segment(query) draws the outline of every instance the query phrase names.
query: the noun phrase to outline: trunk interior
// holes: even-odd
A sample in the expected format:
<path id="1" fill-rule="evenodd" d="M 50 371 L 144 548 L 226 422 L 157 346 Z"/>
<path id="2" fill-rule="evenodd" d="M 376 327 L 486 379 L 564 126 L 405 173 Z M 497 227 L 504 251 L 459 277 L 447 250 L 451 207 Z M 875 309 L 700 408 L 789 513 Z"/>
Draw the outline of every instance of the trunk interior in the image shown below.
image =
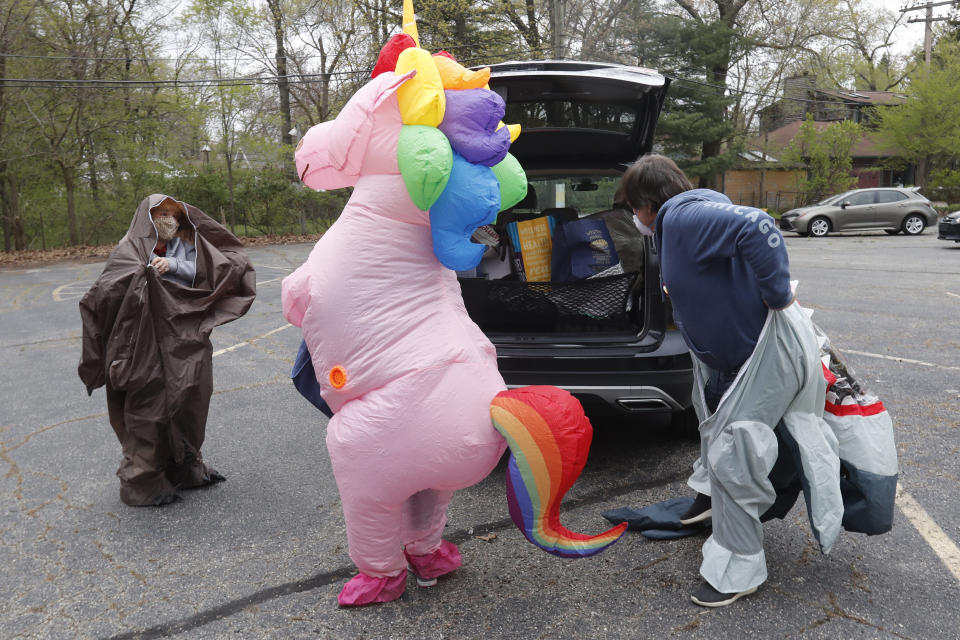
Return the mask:
<path id="1" fill-rule="evenodd" d="M 500 213 L 494 225 L 477 230 L 472 239 L 488 247 L 477 269 L 457 273 L 468 314 L 491 339 L 584 343 L 634 339 L 644 331 L 643 286 L 647 243 L 633 224 L 631 212 L 612 207 L 618 176 L 532 176 L 526 198 L 513 208 Z M 540 237 L 524 237 L 524 230 L 540 225 Z"/>

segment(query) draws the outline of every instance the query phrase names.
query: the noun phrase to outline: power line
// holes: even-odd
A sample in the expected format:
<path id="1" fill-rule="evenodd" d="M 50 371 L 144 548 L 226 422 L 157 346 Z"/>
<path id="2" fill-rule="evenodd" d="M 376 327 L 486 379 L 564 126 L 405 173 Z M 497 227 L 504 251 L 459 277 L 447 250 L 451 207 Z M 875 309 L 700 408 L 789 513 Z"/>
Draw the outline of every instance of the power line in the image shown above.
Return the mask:
<path id="1" fill-rule="evenodd" d="M 146 62 L 169 61 L 178 61 L 187 59 L 188 58 L 169 57 L 147 57 L 133 56 L 111 57 L 89 56 L 64 56 L 0 53 L 0 58 L 30 59 L 47 60 L 80 61 L 99 61 Z M 189 58 L 192 61 L 205 61 L 220 62 L 246 60 L 262 60 L 262 58 L 247 56 L 242 57 L 228 58 Z"/>
<path id="2" fill-rule="evenodd" d="M 160 80 L 84 79 L 0 78 L 0 83 L 7 88 L 35 88 L 72 89 L 86 88 L 109 89 L 133 89 L 158 87 L 179 88 L 201 88 L 209 86 L 250 86 L 274 84 L 285 78 L 291 84 L 308 84 L 319 79 L 329 79 L 333 77 L 343 77 L 369 75 L 370 71 L 354 69 L 321 73 L 295 73 L 284 76 L 276 75 L 245 76 L 220 78 Z M 737 89 L 680 76 L 663 74 L 672 81 L 719 90 L 733 94 L 746 95 L 763 98 L 813 104 L 821 101 L 812 99 L 775 95 L 743 89 Z M 531 53 L 531 49 L 512 52 L 512 55 Z M 460 61 L 467 63 L 477 60 L 468 58 Z"/>
<path id="3" fill-rule="evenodd" d="M 321 73 L 291 73 L 284 76 L 278 75 L 237 76 L 224 78 L 188 79 L 164 80 L 160 79 L 145 80 L 105 79 L 100 78 L 80 79 L 46 78 L 0 78 L 0 83 L 9 88 L 42 87 L 63 89 L 68 88 L 139 88 L 168 86 L 173 87 L 183 87 L 215 85 L 239 86 L 261 84 L 272 84 L 284 78 L 293 83 L 305 83 L 317 79 L 344 76 L 369 75 L 373 69 L 354 69 Z M 459 61 L 467 64 L 482 58 L 464 58 Z M 518 50 L 509 54 L 515 56 L 519 54 L 530 53 L 530 50 Z"/>
<path id="4" fill-rule="evenodd" d="M 310 82 L 316 79 L 363 74 L 369 74 L 369 71 L 350 70 L 325 73 L 276 75 L 264 76 L 246 76 L 223 78 L 156 80 L 88 79 L 65 79 L 17 78 L 0 78 L 0 82 L 6 87 L 49 87 L 65 89 L 72 88 L 115 88 L 186 87 L 214 85 L 236 86 L 262 84 L 272 84 L 284 78 L 289 82 Z"/>
<path id="5" fill-rule="evenodd" d="M 273 55 L 255 56 L 243 56 L 216 58 L 202 57 L 153 57 L 131 56 L 65 56 L 32 54 L 0 53 L 0 58 L 46 60 L 73 61 L 133 62 L 204 62 L 211 63 L 249 61 L 254 62 L 262 62 L 275 59 Z M 498 38 L 468 40 L 446 44 L 438 43 L 434 45 L 439 49 L 461 49 L 465 47 L 477 47 L 483 45 L 490 45 L 510 43 L 523 40 L 520 36 L 513 37 L 505 36 Z M 289 60 L 301 61 L 317 59 L 323 57 L 318 54 L 302 56 L 289 55 L 285 57 Z"/>
<path id="6" fill-rule="evenodd" d="M 817 104 L 821 102 L 820 100 L 793 97 L 782 95 L 774 95 L 741 89 L 735 89 L 702 81 L 699 81 L 665 74 L 665 77 L 669 78 L 673 81 L 722 90 L 735 94 L 748 95 L 776 100 L 780 100 L 812 104 Z M 842 89 L 838 89 L 834 91 L 841 92 L 847 91 Z"/>

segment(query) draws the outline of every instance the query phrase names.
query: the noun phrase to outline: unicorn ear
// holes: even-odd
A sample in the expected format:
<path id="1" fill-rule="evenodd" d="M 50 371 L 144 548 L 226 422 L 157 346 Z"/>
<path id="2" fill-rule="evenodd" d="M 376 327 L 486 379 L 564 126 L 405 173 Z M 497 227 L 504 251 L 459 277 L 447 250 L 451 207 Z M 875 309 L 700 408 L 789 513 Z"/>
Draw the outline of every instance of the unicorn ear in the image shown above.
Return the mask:
<path id="1" fill-rule="evenodd" d="M 378 123 L 378 113 L 383 109 L 392 109 L 399 136 L 399 114 L 395 95 L 400 86 L 415 75 L 415 70 L 402 75 L 388 72 L 379 75 L 355 94 L 335 119 L 312 127 L 298 143 L 295 157 L 298 174 L 303 182 L 309 187 L 320 190 L 353 186 L 360 175 L 371 135 Z M 380 117 L 385 121 L 391 120 L 386 113 Z"/>
<path id="2" fill-rule="evenodd" d="M 379 54 L 378 59 L 371 75 L 374 78 L 386 71 L 395 71 L 397 66 L 397 61 L 401 52 L 407 48 L 416 47 L 416 42 L 412 37 L 404 33 L 398 33 L 391 37 L 381 50 Z"/>

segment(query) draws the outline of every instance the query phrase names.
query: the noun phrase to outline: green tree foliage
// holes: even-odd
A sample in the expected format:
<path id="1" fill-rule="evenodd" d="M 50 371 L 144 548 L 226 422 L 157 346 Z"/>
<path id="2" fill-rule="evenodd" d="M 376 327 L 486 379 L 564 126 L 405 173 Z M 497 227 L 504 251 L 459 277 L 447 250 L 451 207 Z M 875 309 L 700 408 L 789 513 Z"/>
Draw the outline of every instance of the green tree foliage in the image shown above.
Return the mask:
<path id="1" fill-rule="evenodd" d="M 796 189 L 803 194 L 805 202 L 815 202 L 826 196 L 851 189 L 857 183 L 857 178 L 851 175 L 852 161 L 851 150 L 864 134 L 860 125 L 851 121 L 841 121 L 828 124 L 815 122 L 809 114 L 797 134 L 784 151 L 783 158 L 784 163 L 802 166 L 806 169 L 806 175 L 800 179 Z"/>
<path id="2" fill-rule="evenodd" d="M 212 58 L 199 62 L 196 67 L 201 74 L 212 74 L 217 81 L 208 91 L 203 92 L 202 102 L 210 115 L 209 125 L 217 131 L 219 140 L 216 146 L 225 163 L 229 197 L 228 220 L 232 229 L 237 223 L 236 213 L 234 164 L 238 151 L 238 138 L 242 130 L 241 119 L 245 112 L 253 108 L 258 99 L 258 92 L 254 86 L 240 82 L 234 83 L 223 82 L 222 78 L 232 78 L 244 75 L 238 55 L 244 48 L 247 32 L 256 15 L 244 0 L 193 0 L 183 19 L 186 24 L 191 24 L 197 28 L 202 42 L 211 50 Z"/>
<path id="3" fill-rule="evenodd" d="M 716 186 L 716 179 L 736 160 L 738 149 L 736 144 L 723 144 L 734 139 L 735 125 L 725 114 L 732 102 L 725 89 L 725 74 L 717 70 L 728 67 L 731 54 L 730 47 L 736 40 L 735 35 L 727 25 L 721 22 L 705 23 L 672 15 L 652 19 L 650 32 L 638 51 L 639 57 L 657 63 L 658 68 L 667 75 L 687 79 L 672 84 L 658 128 L 658 133 L 664 152 L 675 158 L 691 179 L 700 179 L 700 186 Z M 717 42 L 727 43 L 718 47 Z"/>
<path id="4" fill-rule="evenodd" d="M 315 194 L 290 186 L 291 145 L 311 126 L 334 117 L 349 97 L 366 82 L 382 45 L 401 28 L 401 0 L 4 0 L 0 10 L 0 138 L 0 209 L 5 249 L 37 248 L 72 243 L 112 242 L 121 236 L 138 201 L 151 192 L 169 192 L 191 202 L 245 234 L 322 228 L 345 194 Z M 677 159 L 700 184 L 715 186 L 722 171 L 729 167 L 764 100 L 776 93 L 777 79 L 808 51 L 823 50 L 831 37 L 838 41 L 838 5 L 860 7 L 855 0 L 798 0 L 788 3 L 742 0 L 415 0 L 423 47 L 433 51 L 444 48 L 470 67 L 512 59 L 551 58 L 559 42 L 564 56 L 575 59 L 605 60 L 652 67 L 674 78 L 658 131 L 657 146 Z M 288 76 L 290 125 L 286 119 L 280 75 Z M 42 79 L 43 83 L 14 82 L 10 79 Z M 562 3 L 566 19 L 554 20 Z"/>
<path id="5" fill-rule="evenodd" d="M 24 135 L 28 129 L 22 123 L 27 114 L 14 103 L 15 95 L 4 83 L 0 80 L 0 219 L 2 223 L 5 251 L 26 249 L 24 220 L 20 212 L 19 195 L 23 178 L 18 171 L 18 165 L 26 162 L 27 139 Z M 8 63 L 8 57 L 27 50 L 27 44 L 32 34 L 34 15 L 39 2 L 26 0 L 10 0 L 0 6 L 0 78 L 6 78 L 10 72 L 15 73 L 21 70 L 21 65 Z"/>
<path id="6" fill-rule="evenodd" d="M 317 192 L 290 182 L 280 165 L 273 168 L 236 169 L 236 231 L 242 235 L 262 235 L 322 232 L 330 226 L 346 203 L 348 190 Z M 179 198 L 196 206 L 219 221 L 225 222 L 231 201 L 228 186 L 220 172 L 204 167 L 197 167 L 192 170 L 165 177 L 161 182 L 160 192 L 175 194 Z M 297 218 L 290 215 L 290 211 L 303 211 L 304 222 L 303 229 Z"/>
<path id="7" fill-rule="evenodd" d="M 65 227 L 67 243 L 100 242 L 105 229 L 110 228 L 117 197 L 121 197 L 126 172 L 122 148 L 135 146 L 140 157 L 149 149 L 150 130 L 165 126 L 161 91 L 117 85 L 132 78 L 149 79 L 155 69 L 137 58 L 151 47 L 151 36 L 145 37 L 138 31 L 134 0 L 65 0 L 58 2 L 18 3 L 31 10 L 20 15 L 18 57 L 5 58 L 5 77 L 25 79 L 6 83 L 4 92 L 10 99 L 4 121 L 16 123 L 14 136 L 0 138 L 10 191 L 15 197 L 6 203 L 7 216 L 15 221 L 12 229 L 7 229 L 18 249 L 60 243 L 60 230 Z M 37 201 L 59 203 L 44 212 L 28 205 Z M 53 193 L 40 197 L 37 187 Z"/>
<path id="8" fill-rule="evenodd" d="M 541 59 L 550 58 L 552 34 L 549 22 L 550 0 L 481 0 L 480 4 L 485 10 L 482 15 L 484 21 L 481 26 L 488 34 L 486 40 L 489 46 L 486 50 L 472 54 L 478 64 L 514 59 Z M 567 15 L 578 15 L 576 11 L 571 12 L 568 8 Z"/>
<path id="9" fill-rule="evenodd" d="M 841 18 L 835 9 L 839 0 L 798 0 L 788 3 L 771 3 L 760 0 L 714 0 L 698 2 L 683 0 L 643 0 L 632 3 L 591 3 L 597 6 L 583 9 L 588 18 L 578 27 L 585 53 L 592 57 L 656 68 L 673 79 L 658 130 L 658 146 L 673 157 L 703 186 L 717 186 L 720 175 L 736 161 L 743 140 L 751 135 L 758 110 L 773 100 L 783 75 L 794 69 L 807 51 L 816 49 Z M 615 14 L 605 14 L 603 8 L 614 8 Z"/>
<path id="10" fill-rule="evenodd" d="M 913 74 L 905 92 L 907 99 L 903 104 L 880 110 L 876 115 L 876 136 L 880 149 L 895 151 L 902 158 L 913 163 L 925 158 L 931 175 L 942 181 L 950 173 L 943 170 L 955 169 L 960 157 L 960 82 L 960 43 L 941 38 L 929 69 L 922 67 Z"/>

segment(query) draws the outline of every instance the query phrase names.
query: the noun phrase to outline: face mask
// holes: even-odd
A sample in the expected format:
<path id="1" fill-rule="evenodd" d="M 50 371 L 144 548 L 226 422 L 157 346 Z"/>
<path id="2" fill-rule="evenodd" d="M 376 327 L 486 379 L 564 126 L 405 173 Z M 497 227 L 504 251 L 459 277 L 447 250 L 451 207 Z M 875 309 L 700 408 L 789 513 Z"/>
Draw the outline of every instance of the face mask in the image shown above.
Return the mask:
<path id="1" fill-rule="evenodd" d="M 165 241 L 171 240 L 176 235 L 179 225 L 179 224 L 176 218 L 169 216 L 158 216 L 154 221 L 158 231 L 159 239 Z"/>
<path id="2" fill-rule="evenodd" d="M 633 221 L 640 233 L 646 236 L 654 236 L 654 230 L 649 227 L 639 220 L 639 219 L 635 214 L 633 217 Z"/>

